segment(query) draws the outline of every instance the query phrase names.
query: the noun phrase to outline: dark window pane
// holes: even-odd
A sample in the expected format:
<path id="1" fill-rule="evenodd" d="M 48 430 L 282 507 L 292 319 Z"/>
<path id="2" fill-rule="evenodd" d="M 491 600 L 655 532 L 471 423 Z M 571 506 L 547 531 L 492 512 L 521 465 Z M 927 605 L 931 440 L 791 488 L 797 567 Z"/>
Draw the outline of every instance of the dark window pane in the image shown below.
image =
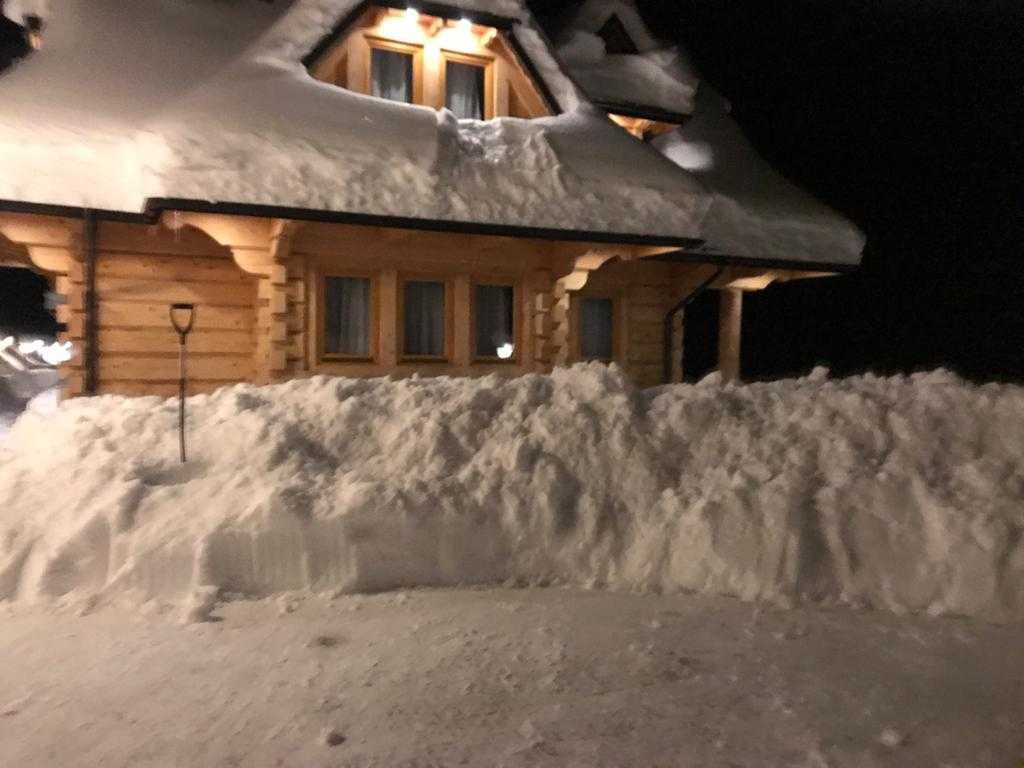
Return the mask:
<path id="1" fill-rule="evenodd" d="M 371 95 L 391 100 L 408 103 L 413 103 L 413 56 L 409 54 L 377 48 L 373 48 L 371 66 Z"/>
<path id="2" fill-rule="evenodd" d="M 581 354 L 584 359 L 610 360 L 613 356 L 613 303 L 611 299 L 584 298 L 582 302 L 581 309 Z"/>
<path id="3" fill-rule="evenodd" d="M 403 351 L 404 355 L 442 357 L 445 353 L 445 284 L 440 282 L 411 281 L 404 284 L 404 347 Z"/>
<path id="4" fill-rule="evenodd" d="M 511 286 L 478 285 L 475 289 L 475 334 L 476 338 L 475 353 L 477 357 L 499 357 L 503 359 L 510 358 L 514 351 L 514 292 Z"/>
<path id="5" fill-rule="evenodd" d="M 446 105 L 459 119 L 475 119 L 480 120 L 484 119 L 485 79 L 484 67 L 452 61 L 448 61 L 446 65 L 445 83 L 446 87 Z"/>
<path id="6" fill-rule="evenodd" d="M 608 54 L 637 54 L 638 50 L 622 22 L 616 14 L 612 14 L 597 33 L 605 43 L 605 49 Z"/>
<path id="7" fill-rule="evenodd" d="M 360 278 L 326 277 L 325 282 L 324 350 L 326 354 L 334 354 L 361 357 L 369 357 L 370 295 L 370 279 Z"/>

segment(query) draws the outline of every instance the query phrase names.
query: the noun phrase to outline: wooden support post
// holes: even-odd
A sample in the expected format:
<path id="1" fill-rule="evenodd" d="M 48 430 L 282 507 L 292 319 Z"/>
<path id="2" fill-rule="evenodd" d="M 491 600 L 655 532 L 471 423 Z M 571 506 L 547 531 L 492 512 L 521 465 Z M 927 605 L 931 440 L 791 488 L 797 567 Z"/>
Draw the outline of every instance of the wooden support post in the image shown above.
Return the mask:
<path id="1" fill-rule="evenodd" d="M 740 365 L 742 310 L 742 291 L 737 289 L 725 289 L 720 292 L 719 323 L 719 369 L 724 381 L 737 381 L 740 377 Z"/>

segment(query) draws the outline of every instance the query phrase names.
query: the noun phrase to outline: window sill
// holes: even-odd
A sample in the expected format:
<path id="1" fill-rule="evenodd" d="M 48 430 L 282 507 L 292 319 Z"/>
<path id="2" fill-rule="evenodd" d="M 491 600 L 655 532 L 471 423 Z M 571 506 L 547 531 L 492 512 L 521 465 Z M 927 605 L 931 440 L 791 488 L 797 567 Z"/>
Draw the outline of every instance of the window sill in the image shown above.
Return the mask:
<path id="1" fill-rule="evenodd" d="M 436 363 L 445 364 L 450 362 L 449 357 L 427 356 L 418 356 L 409 355 L 399 358 L 399 364 L 410 363 Z"/>
<path id="2" fill-rule="evenodd" d="M 377 362 L 375 358 L 371 357 L 334 355 L 323 355 L 319 361 L 323 363 L 350 363 L 373 364 Z"/>

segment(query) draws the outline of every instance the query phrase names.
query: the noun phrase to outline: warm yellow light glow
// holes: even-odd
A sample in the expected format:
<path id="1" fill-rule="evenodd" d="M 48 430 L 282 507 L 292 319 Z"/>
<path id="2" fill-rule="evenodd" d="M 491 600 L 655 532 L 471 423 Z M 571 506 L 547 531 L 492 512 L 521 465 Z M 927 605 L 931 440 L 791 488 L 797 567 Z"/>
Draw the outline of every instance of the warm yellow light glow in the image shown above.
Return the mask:
<path id="1" fill-rule="evenodd" d="M 469 19 L 464 17 L 458 21 L 458 26 L 461 31 L 467 32 L 471 31 L 472 23 Z"/>

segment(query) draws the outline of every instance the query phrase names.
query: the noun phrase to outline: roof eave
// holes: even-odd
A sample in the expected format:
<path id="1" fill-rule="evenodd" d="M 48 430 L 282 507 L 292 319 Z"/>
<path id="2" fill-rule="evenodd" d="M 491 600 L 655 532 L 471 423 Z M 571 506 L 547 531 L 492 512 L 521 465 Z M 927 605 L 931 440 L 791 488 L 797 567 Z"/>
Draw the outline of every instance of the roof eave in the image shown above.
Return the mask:
<path id="1" fill-rule="evenodd" d="M 565 242 L 660 247 L 677 249 L 648 258 L 652 260 L 805 271 L 848 273 L 858 269 L 860 264 L 800 261 L 738 256 L 697 250 L 704 242 L 698 238 L 584 230 L 560 229 L 516 225 L 419 218 L 245 203 L 220 202 L 182 198 L 147 198 L 142 212 L 133 212 L 20 201 L 0 200 L 0 211 L 81 219 L 88 213 L 98 220 L 152 225 L 159 221 L 163 213 L 175 211 L 266 218 L 276 218 L 300 221 L 386 227 L 419 231 L 482 235 Z"/>
<path id="2" fill-rule="evenodd" d="M 598 108 L 606 112 L 629 117 L 653 120 L 659 122 L 681 125 L 689 119 L 690 115 L 685 113 L 671 111 L 649 106 L 633 103 L 604 101 L 591 99 L 591 103 Z"/>

